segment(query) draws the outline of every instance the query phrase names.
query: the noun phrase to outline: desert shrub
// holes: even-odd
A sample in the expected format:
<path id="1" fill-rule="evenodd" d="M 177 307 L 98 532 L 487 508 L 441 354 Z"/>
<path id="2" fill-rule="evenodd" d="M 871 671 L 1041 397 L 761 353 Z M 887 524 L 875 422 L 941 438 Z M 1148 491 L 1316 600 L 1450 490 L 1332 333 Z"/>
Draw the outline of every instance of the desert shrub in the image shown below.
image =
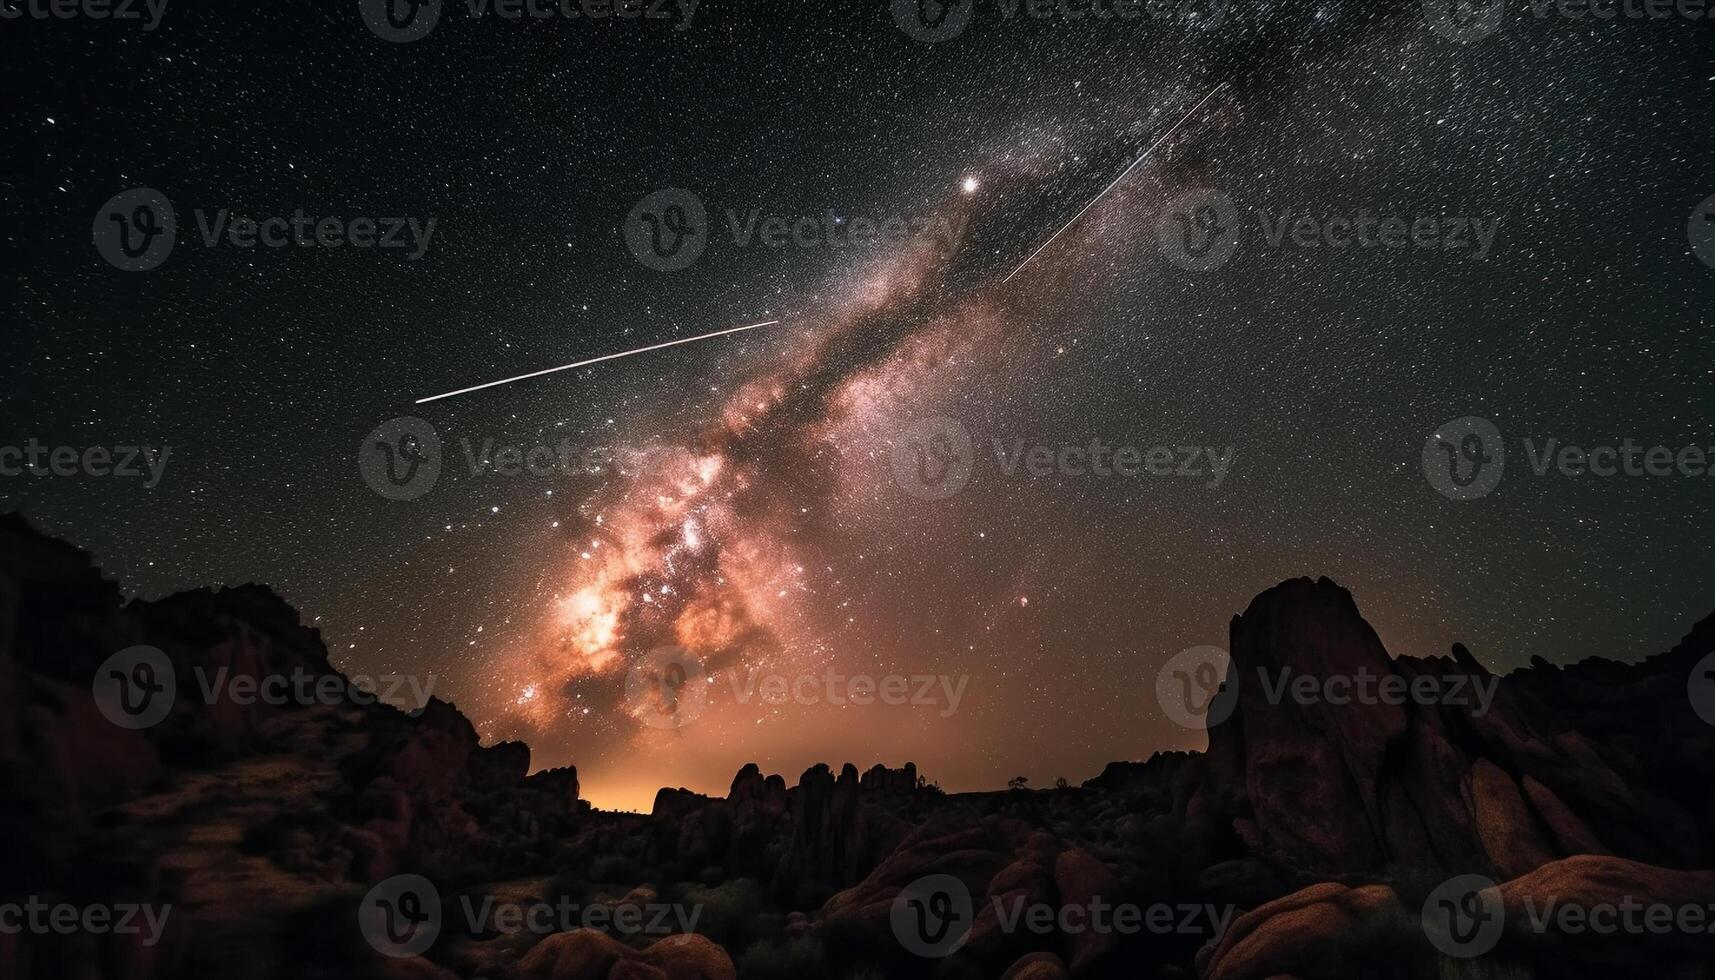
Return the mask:
<path id="1" fill-rule="evenodd" d="M 808 977 L 834 976 L 820 941 L 811 933 L 755 944 L 740 957 L 737 967 L 739 980 L 803 980 Z"/>
<path id="2" fill-rule="evenodd" d="M 611 884 L 621 884 L 634 885 L 643 881 L 646 876 L 638 861 L 622 855 L 608 855 L 596 859 L 592 864 L 589 877 L 592 881 Z"/>
<path id="3" fill-rule="evenodd" d="M 770 926 L 777 928 L 781 917 L 777 914 L 770 916 L 764 910 L 764 893 L 759 883 L 748 879 L 737 879 L 712 887 L 690 883 L 685 883 L 673 901 L 697 908 L 699 916 L 694 931 L 706 936 L 730 950 L 747 948 L 771 930 Z"/>

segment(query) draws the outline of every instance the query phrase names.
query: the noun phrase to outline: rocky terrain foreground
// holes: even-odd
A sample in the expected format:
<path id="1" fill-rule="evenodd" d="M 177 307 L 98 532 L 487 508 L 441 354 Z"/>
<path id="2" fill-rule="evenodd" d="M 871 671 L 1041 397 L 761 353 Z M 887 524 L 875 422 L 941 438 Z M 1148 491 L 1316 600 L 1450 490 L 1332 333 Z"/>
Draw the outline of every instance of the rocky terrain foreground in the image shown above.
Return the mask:
<path id="1" fill-rule="evenodd" d="M 575 770 L 531 772 L 529 748 L 516 742 L 483 747 L 467 719 L 440 700 L 414 715 L 383 704 L 245 705 L 193 696 L 196 668 L 255 678 L 297 672 L 343 684 L 317 632 L 271 591 L 255 585 L 128 603 L 82 551 L 0 518 L 0 902 L 171 908 L 158 934 L 0 928 L 0 978 L 347 977 L 495 978 L 1160 977 L 1248 980 L 1362 977 L 1715 977 L 1715 934 L 1688 910 L 1715 910 L 1715 729 L 1694 711 L 1687 679 L 1715 646 L 1715 616 L 1700 622 L 1677 648 L 1636 664 L 1594 659 L 1562 668 L 1544 662 L 1496 679 L 1462 646 L 1445 658 L 1391 658 L 1344 589 L 1327 580 L 1290 580 L 1260 595 L 1231 624 L 1230 717 L 1210 728 L 1208 751 L 1117 763 L 1081 787 L 946 795 L 905 767 L 816 766 L 791 779 L 745 766 L 723 799 L 663 788 L 650 815 L 603 813 L 580 801 Z M 1493 703 L 1334 703 L 1278 697 L 1267 679 L 1282 668 L 1315 678 L 1368 674 L 1493 684 Z M 136 644 L 164 650 L 182 694 L 162 722 L 133 730 L 108 721 L 91 691 L 98 666 Z M 435 935 L 369 929 L 366 902 L 423 922 L 415 904 L 381 890 L 408 877 L 431 882 L 443 912 Z M 540 928 L 512 928 L 453 910 L 503 907 L 579 909 Z M 952 882 L 970 901 L 955 934 L 938 927 L 923 881 Z M 1470 874 L 1494 887 L 1446 899 L 1453 945 L 1431 928 L 1446 881 Z M 1637 928 L 1591 929 L 1594 908 L 1666 907 Z M 1121 905 L 1146 912 L 1138 929 L 1087 929 L 1090 910 Z M 431 939 L 421 951 L 383 948 L 406 937 Z"/>

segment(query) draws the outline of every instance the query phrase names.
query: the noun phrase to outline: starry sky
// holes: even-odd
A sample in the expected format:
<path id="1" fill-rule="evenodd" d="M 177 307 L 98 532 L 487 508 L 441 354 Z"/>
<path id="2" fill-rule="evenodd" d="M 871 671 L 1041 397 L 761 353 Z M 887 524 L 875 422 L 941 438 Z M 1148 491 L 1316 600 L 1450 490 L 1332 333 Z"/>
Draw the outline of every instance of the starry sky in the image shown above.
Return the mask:
<path id="1" fill-rule="evenodd" d="M 407 44 L 377 38 L 352 3 L 172 1 L 158 28 L 89 19 L 0 21 L 5 113 L 2 444 L 172 446 L 164 479 L 0 476 L 0 505 L 90 550 L 133 595 L 251 581 L 269 583 L 323 629 L 337 663 L 351 672 L 428 674 L 489 740 L 524 738 L 538 767 L 574 764 L 597 806 L 644 809 L 663 784 L 719 793 L 746 761 L 795 777 L 815 761 L 918 765 L 953 791 L 1091 777 L 1108 761 L 1201 744 L 1154 702 L 1155 671 L 1182 648 L 1225 641 L 1227 621 L 1265 587 L 1302 574 L 1344 583 L 1394 653 L 1434 654 L 1461 640 L 1491 667 L 1659 652 L 1715 607 L 1713 479 L 1534 476 L 1519 441 L 1715 447 L 1715 271 L 1692 253 L 1687 220 L 1715 190 L 1715 27 L 1704 21 L 1577 21 L 1513 10 L 1495 35 L 1464 44 L 1430 30 L 1416 2 L 1238 3 L 1211 24 L 1205 4 L 1164 23 L 1036 19 L 981 2 L 964 34 L 932 45 L 906 35 L 885 4 L 707 1 L 682 22 L 476 19 L 452 3 L 431 35 Z M 429 250 L 205 247 L 198 212 L 435 219 Z M 1498 220 L 1492 251 L 1273 246 L 1261 214 Z M 995 447 L 1086 445 L 1231 447 L 1224 480 L 1004 471 Z M 964 685 L 958 706 L 739 703 L 730 677 L 943 674 Z M 967 229 L 957 250 L 926 239 L 835 248 L 735 243 L 727 224 L 758 215 L 932 219 Z M 92 246 L 92 222 L 111 197 L 142 186 L 174 202 L 180 239 L 168 262 L 148 273 L 116 270 Z M 1491 420 L 1508 441 L 1505 480 L 1480 500 L 1450 501 L 1426 481 L 1420 455 L 1437 426 L 1470 415 Z M 692 189 L 710 214 L 707 251 L 683 271 L 649 269 L 627 248 L 627 215 L 649 193 Z M 368 432 L 404 415 L 432 424 L 444 457 L 434 489 L 409 502 L 376 494 L 357 466 Z M 625 679 L 652 649 L 686 648 L 714 681 L 701 716 L 677 729 L 642 724 Z M 1162 227 L 1173 201 L 1208 188 L 1235 202 L 1244 232 L 1229 262 L 1197 272 L 1168 260 Z M 943 500 L 906 492 L 895 451 L 923 419 L 952 419 L 975 446 L 969 483 Z M 574 446 L 576 471 L 505 477 L 467 464 L 481 446 Z M 427 395 L 763 320 L 774 325 L 418 405 Z"/>

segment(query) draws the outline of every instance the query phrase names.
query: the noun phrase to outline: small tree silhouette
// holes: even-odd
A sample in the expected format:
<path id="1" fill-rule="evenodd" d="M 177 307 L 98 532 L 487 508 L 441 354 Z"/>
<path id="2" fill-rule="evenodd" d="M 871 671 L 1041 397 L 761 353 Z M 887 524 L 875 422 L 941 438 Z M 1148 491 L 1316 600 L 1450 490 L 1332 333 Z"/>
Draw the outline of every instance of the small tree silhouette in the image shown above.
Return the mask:
<path id="1" fill-rule="evenodd" d="M 1023 790 L 1028 782 L 1028 778 L 1024 776 L 1017 776 L 1009 780 L 1007 785 L 1010 790 Z"/>

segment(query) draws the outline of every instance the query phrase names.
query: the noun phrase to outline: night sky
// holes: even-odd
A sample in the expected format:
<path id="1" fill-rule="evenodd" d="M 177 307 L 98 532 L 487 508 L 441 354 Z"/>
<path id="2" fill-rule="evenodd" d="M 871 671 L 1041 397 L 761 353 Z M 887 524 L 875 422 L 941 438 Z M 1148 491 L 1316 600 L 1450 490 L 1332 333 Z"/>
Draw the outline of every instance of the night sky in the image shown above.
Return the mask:
<path id="1" fill-rule="evenodd" d="M 1259 591 L 1294 575 L 1327 575 L 1349 587 L 1394 654 L 1434 654 L 1461 640 L 1491 667 L 1659 652 L 1715 607 L 1715 478 L 1534 475 L 1520 441 L 1715 447 L 1715 269 L 1695 255 L 1687 226 L 1715 186 L 1715 26 L 1704 20 L 1541 20 L 1516 3 L 1494 35 L 1464 44 L 1431 31 L 1417 3 L 1241 3 L 1210 24 L 1206 4 L 1146 23 L 1010 17 L 983 1 L 963 34 L 931 45 L 906 35 L 884 2 L 706 3 L 669 21 L 506 20 L 449 3 L 433 33 L 409 44 L 382 40 L 349 3 L 171 1 L 159 26 L 91 20 L 0 20 L 5 97 L 2 444 L 172 446 L 163 479 L 0 476 L 0 505 L 87 549 L 135 595 L 257 580 L 273 586 L 323 629 L 337 663 L 351 672 L 427 672 L 488 739 L 524 738 L 538 767 L 575 763 L 596 805 L 643 808 L 662 784 L 720 793 L 745 761 L 795 777 L 813 762 L 916 763 L 949 790 L 1086 779 L 1108 762 L 1201 743 L 1154 702 L 1155 671 L 1181 648 L 1225 641 L 1227 621 Z M 938 706 L 745 705 L 722 684 L 736 672 L 820 673 L 952 674 L 968 680 L 957 712 Z M 435 220 L 428 249 L 204 246 L 196 212 Z M 1499 220 L 1492 248 L 1332 248 L 1269 243 L 1256 213 Z M 1232 447 L 1226 479 L 1005 473 L 994 447 L 1084 445 Z M 831 247 L 735 245 L 726 215 L 968 221 L 958 251 L 928 241 Z M 628 667 L 665 642 L 688 646 L 721 682 L 701 718 L 676 730 L 641 725 L 623 691 Z M 627 217 L 644 196 L 672 186 L 694 191 L 709 213 L 707 251 L 684 271 L 647 269 L 627 246 Z M 1506 478 L 1486 497 L 1451 501 L 1424 477 L 1424 440 L 1467 415 L 1490 420 L 1506 438 Z M 163 192 L 177 212 L 178 244 L 159 269 L 121 272 L 91 242 L 108 200 L 138 186 Z M 379 424 L 412 415 L 442 441 L 440 480 L 417 500 L 387 500 L 359 473 L 359 449 Z M 1168 260 L 1162 230 L 1174 203 L 1206 188 L 1234 201 L 1243 239 L 1224 266 L 1198 273 Z M 956 421 L 976 447 L 969 484 L 940 501 L 906 492 L 893 467 L 895 446 L 935 418 Z M 572 475 L 472 475 L 464 444 L 613 450 Z M 419 398 L 607 354 L 775 319 L 778 324 L 419 405 Z M 1103 189 L 1182 118 L 1185 124 L 1104 196 Z M 1100 201 L 1006 282 L 1007 276 L 1099 194 Z"/>

